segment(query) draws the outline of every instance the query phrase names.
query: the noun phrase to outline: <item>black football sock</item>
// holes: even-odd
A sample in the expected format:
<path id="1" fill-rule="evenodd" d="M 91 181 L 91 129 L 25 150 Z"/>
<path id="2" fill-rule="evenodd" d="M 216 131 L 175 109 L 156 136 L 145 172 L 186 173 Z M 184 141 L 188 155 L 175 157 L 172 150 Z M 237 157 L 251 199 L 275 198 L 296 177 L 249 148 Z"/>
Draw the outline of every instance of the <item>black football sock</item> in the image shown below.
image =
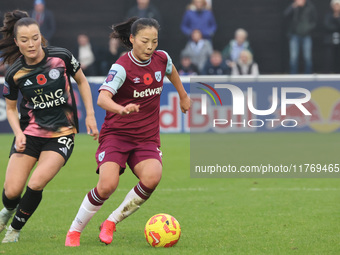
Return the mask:
<path id="1" fill-rule="evenodd" d="M 8 198 L 7 197 L 5 194 L 5 189 L 3 189 L 2 197 L 2 201 L 4 206 L 6 209 L 11 211 L 12 210 L 16 208 L 19 203 L 21 198 L 20 199 L 20 195 L 19 197 L 12 200 Z"/>
<path id="2" fill-rule="evenodd" d="M 36 191 L 31 189 L 27 186 L 26 192 L 25 193 L 20 202 L 16 213 L 11 224 L 12 227 L 17 230 L 21 230 L 30 217 L 34 212 L 38 206 L 42 198 L 42 190 L 40 191 Z"/>

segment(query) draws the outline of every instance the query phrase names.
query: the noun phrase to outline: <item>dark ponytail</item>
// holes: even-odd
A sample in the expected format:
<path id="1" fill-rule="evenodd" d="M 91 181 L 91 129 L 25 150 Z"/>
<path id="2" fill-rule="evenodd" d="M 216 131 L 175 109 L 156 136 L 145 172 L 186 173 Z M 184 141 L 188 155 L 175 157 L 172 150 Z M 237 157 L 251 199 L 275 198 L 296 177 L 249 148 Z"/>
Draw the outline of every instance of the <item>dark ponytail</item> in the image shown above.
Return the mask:
<path id="1" fill-rule="evenodd" d="M 17 32 L 17 28 L 21 26 L 28 26 L 32 24 L 36 24 L 39 27 L 38 23 L 34 19 L 30 18 L 27 12 L 19 10 L 15 10 L 11 12 L 7 12 L 4 16 L 3 25 L 0 29 L 1 34 L 2 33 L 3 37 L 0 41 L 0 57 L 3 63 L 12 64 L 21 54 L 18 47 L 15 43 L 14 39 L 16 38 Z M 45 47 L 47 41 L 42 37 L 42 43 Z"/>
<path id="2" fill-rule="evenodd" d="M 132 49 L 133 45 L 130 41 L 130 37 L 131 33 L 134 37 L 141 29 L 143 29 L 147 27 L 153 27 L 157 29 L 158 32 L 160 28 L 158 21 L 152 18 L 141 18 L 133 17 L 131 18 L 130 18 L 126 21 L 122 23 L 115 25 L 111 26 L 113 31 L 110 35 L 110 38 L 115 38 L 120 39 L 124 46 L 128 48 L 128 49 Z"/>

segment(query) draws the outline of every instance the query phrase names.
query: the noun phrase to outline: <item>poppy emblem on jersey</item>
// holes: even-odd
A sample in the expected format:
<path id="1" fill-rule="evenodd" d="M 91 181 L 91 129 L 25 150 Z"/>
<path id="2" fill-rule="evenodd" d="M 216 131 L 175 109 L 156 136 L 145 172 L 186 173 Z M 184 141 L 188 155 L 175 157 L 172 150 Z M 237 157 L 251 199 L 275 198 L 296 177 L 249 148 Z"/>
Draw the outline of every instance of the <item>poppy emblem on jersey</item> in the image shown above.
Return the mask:
<path id="1" fill-rule="evenodd" d="M 60 71 L 56 69 L 51 69 L 49 72 L 49 77 L 54 80 L 58 79 L 60 76 Z"/>
<path id="2" fill-rule="evenodd" d="M 107 83 L 112 81 L 117 73 L 118 72 L 114 70 L 110 70 L 107 77 L 105 81 Z"/>
<path id="3" fill-rule="evenodd" d="M 104 159 L 105 155 L 105 151 L 101 152 L 98 156 L 98 159 L 100 162 Z"/>
<path id="4" fill-rule="evenodd" d="M 155 77 L 158 83 L 159 82 L 160 82 L 162 78 L 162 76 L 161 71 L 157 71 L 156 73 L 155 71 Z"/>
<path id="5" fill-rule="evenodd" d="M 41 85 L 45 85 L 47 81 L 46 77 L 44 76 L 46 75 L 40 74 L 38 75 L 37 75 L 36 79 L 38 84 Z"/>
<path id="6" fill-rule="evenodd" d="M 144 73 L 143 80 L 144 78 L 144 83 L 145 85 L 149 85 L 153 83 L 153 79 L 150 73 L 146 73 L 145 75 Z"/>

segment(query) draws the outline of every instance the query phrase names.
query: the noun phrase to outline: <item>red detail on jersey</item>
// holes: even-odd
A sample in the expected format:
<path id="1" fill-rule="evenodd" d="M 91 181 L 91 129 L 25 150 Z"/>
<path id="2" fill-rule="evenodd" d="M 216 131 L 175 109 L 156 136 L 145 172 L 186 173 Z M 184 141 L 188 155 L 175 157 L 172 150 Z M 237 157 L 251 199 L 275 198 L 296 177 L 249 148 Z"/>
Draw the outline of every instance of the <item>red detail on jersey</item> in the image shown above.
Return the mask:
<path id="1" fill-rule="evenodd" d="M 154 232 L 155 231 L 151 231 L 150 230 L 149 235 L 153 240 L 152 244 L 151 244 L 153 247 L 159 243 L 161 238 L 159 234 Z"/>
<path id="2" fill-rule="evenodd" d="M 145 75 L 144 73 L 143 80 L 144 78 L 144 83 L 145 85 L 149 85 L 153 83 L 153 79 L 150 73 L 146 73 Z"/>
<path id="3" fill-rule="evenodd" d="M 3 90 L 3 94 L 6 95 L 10 92 L 9 91 L 8 87 L 4 85 Z"/>
<path id="4" fill-rule="evenodd" d="M 42 85 L 46 84 L 47 80 L 45 76 L 46 75 L 40 74 L 38 75 L 37 75 L 36 79 L 38 84 L 41 85 Z"/>
<path id="5" fill-rule="evenodd" d="M 114 75 L 110 74 L 109 74 L 106 79 L 105 82 L 107 83 L 113 80 L 114 79 Z"/>

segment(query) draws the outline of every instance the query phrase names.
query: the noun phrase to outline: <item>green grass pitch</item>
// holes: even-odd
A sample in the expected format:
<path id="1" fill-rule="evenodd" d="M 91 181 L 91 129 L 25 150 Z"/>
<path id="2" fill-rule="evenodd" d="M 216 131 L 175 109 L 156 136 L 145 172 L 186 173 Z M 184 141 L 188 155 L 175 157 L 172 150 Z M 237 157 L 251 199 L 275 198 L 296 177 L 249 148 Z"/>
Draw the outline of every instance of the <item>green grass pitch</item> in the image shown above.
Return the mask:
<path id="1" fill-rule="evenodd" d="M 118 189 L 93 218 L 83 232 L 80 247 L 64 247 L 65 235 L 86 193 L 96 185 L 98 177 L 95 173 L 96 164 L 94 156 L 98 143 L 85 135 L 77 135 L 74 152 L 68 163 L 44 190 L 42 203 L 22 231 L 19 243 L 11 244 L 0 244 L 0 254 L 26 255 L 105 254 L 269 254 L 340 254 L 339 228 L 340 224 L 340 179 L 294 178 L 190 178 L 190 136 L 186 134 L 161 135 L 164 167 L 162 181 L 150 199 L 134 214 L 118 225 L 112 244 L 107 246 L 98 241 L 99 225 L 120 203 L 128 192 L 137 182 L 136 178 L 129 170 L 121 177 Z M 256 145 L 262 142 L 262 146 L 271 146 L 281 152 L 290 154 L 283 159 L 280 153 L 272 153 L 271 162 L 290 163 L 296 155 L 303 160 L 313 158 L 340 164 L 339 149 L 339 134 L 296 133 L 287 135 L 279 134 L 230 134 L 230 143 L 234 144 L 233 151 L 240 153 L 238 160 L 248 156 L 259 163 L 265 155 Z M 144 239 L 144 225 L 151 216 L 159 212 L 170 213 L 181 223 L 182 237 L 174 248 L 151 248 Z M 0 135 L 0 180 L 3 184 L 12 135 Z M 2 232 L 0 239 L 5 236 Z"/>

